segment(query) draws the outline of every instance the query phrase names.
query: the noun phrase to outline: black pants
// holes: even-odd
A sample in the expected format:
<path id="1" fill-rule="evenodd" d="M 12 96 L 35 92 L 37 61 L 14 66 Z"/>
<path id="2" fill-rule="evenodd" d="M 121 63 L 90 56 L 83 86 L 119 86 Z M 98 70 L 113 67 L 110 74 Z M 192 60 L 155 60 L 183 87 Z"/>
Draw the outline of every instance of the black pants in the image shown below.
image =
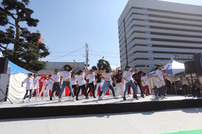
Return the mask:
<path id="1" fill-rule="evenodd" d="M 76 85 L 72 85 L 72 89 L 75 91 L 73 91 L 76 96 L 76 94 L 78 89 Z M 71 97 L 71 92 L 70 95 Z"/>
<path id="2" fill-rule="evenodd" d="M 26 99 L 28 92 L 30 92 L 29 98 L 31 99 L 32 93 L 32 89 L 30 90 L 26 90 L 26 92 L 23 99 Z"/>
<path id="3" fill-rule="evenodd" d="M 88 96 L 85 85 L 81 85 L 83 86 L 79 86 L 78 90 L 76 94 L 76 99 L 78 99 L 78 95 L 79 95 L 81 88 L 85 97 L 86 96 L 87 99 L 88 97 Z"/>
<path id="4" fill-rule="evenodd" d="M 137 87 L 138 84 L 139 87 L 141 92 L 141 96 L 144 96 L 141 84 L 142 83 L 139 82 L 135 83 Z"/>
<path id="5" fill-rule="evenodd" d="M 89 88 L 88 93 L 89 95 L 90 90 L 95 98 L 95 86 L 93 82 L 92 82 L 87 85 L 87 90 Z"/>
<path id="6" fill-rule="evenodd" d="M 114 89 L 110 83 L 109 81 L 108 84 L 109 89 L 113 90 L 112 91 L 113 96 L 115 96 L 115 94 Z M 101 91 L 99 96 L 102 96 L 103 92 L 104 91 Z"/>

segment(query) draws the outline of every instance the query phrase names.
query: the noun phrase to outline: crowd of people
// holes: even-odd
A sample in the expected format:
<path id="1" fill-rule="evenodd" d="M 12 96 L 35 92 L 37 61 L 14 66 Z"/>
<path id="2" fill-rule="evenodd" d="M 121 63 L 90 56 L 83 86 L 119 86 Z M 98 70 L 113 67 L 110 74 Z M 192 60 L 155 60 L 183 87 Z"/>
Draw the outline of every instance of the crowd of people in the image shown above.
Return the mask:
<path id="1" fill-rule="evenodd" d="M 138 87 L 140 89 L 141 97 L 144 98 L 146 94 L 146 96 L 151 95 L 148 84 L 148 80 L 150 76 L 148 72 L 143 71 L 148 67 L 146 66 L 140 71 L 139 69 L 135 69 L 136 65 L 136 60 L 133 66 L 134 67 L 126 66 L 124 70 L 120 70 L 118 67 L 114 72 L 109 68 L 103 70 L 99 70 L 101 69 L 95 67 L 90 70 L 85 69 L 74 72 L 76 64 L 75 60 L 72 68 L 70 65 L 65 65 L 61 72 L 57 69 L 54 70 L 54 73 L 49 76 L 45 74 L 40 77 L 36 74 L 29 73 L 27 78 L 23 81 L 21 86 L 23 87 L 23 84 L 26 83 L 26 92 L 23 99 L 23 104 L 28 96 L 30 101 L 33 94 L 36 90 L 36 99 L 40 98 L 43 100 L 44 96 L 51 90 L 50 100 L 56 99 L 55 95 L 58 90 L 59 94 L 59 102 L 61 102 L 63 93 L 66 86 L 68 87 L 72 101 L 77 100 L 78 102 L 80 93 L 82 90 L 82 95 L 84 95 L 86 99 L 89 99 L 90 94 L 94 98 L 98 97 L 98 100 L 102 100 L 104 98 L 102 96 L 109 90 L 111 90 L 114 99 L 117 99 L 120 95 L 123 100 L 126 100 L 126 93 L 129 93 L 132 88 L 133 92 L 133 98 L 138 100 L 137 91 Z M 156 72 L 156 85 L 157 89 L 155 93 L 155 98 L 160 98 L 158 97 L 164 98 L 166 94 L 165 89 L 165 71 L 170 67 L 168 66 L 165 70 L 163 64 L 161 65 L 157 65 L 155 72 Z M 185 91 L 187 87 L 186 85 L 187 83 L 186 78 L 182 77 L 182 86 Z M 44 84 L 41 91 L 39 94 L 39 80 Z M 43 97 L 42 95 L 43 92 Z"/>

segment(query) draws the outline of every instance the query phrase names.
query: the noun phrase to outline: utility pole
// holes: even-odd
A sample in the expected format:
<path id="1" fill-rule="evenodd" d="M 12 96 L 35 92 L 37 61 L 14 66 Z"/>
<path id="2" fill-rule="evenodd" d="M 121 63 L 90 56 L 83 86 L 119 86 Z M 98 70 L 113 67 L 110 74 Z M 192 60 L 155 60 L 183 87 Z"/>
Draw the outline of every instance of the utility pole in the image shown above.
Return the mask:
<path id="1" fill-rule="evenodd" d="M 89 58 L 88 60 L 89 53 L 88 44 L 86 43 L 85 47 L 86 45 L 86 69 L 88 69 L 88 64 Z"/>

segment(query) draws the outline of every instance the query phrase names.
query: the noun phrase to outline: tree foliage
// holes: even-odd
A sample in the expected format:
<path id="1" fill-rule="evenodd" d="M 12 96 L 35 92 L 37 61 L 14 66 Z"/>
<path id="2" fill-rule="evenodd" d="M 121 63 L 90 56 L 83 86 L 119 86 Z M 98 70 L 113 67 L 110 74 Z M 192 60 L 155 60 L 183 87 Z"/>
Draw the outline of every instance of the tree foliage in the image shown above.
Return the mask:
<path id="1" fill-rule="evenodd" d="M 111 68 L 110 65 L 110 64 L 107 60 L 101 59 L 99 61 L 98 59 L 97 67 L 101 70 L 103 70 Z"/>
<path id="2" fill-rule="evenodd" d="M 45 66 L 45 62 L 41 61 L 40 60 L 40 59 L 45 57 L 50 54 L 48 50 L 45 45 L 46 44 L 37 44 L 37 42 L 41 36 L 40 33 L 33 33 L 28 30 L 28 27 L 36 27 L 39 21 L 38 19 L 35 19 L 30 16 L 35 12 L 33 10 L 28 8 L 29 0 L 24 0 L 20 1 L 16 0 L 4 0 L 1 2 L 0 9 L 0 26 L 1 26 L 6 29 L 4 30 L 0 30 L 0 49 L 3 53 L 5 57 L 9 58 L 9 60 L 22 67 L 31 71 L 38 71 L 44 68 Z M 23 23 L 26 23 L 27 27 L 22 27 L 26 24 Z"/>

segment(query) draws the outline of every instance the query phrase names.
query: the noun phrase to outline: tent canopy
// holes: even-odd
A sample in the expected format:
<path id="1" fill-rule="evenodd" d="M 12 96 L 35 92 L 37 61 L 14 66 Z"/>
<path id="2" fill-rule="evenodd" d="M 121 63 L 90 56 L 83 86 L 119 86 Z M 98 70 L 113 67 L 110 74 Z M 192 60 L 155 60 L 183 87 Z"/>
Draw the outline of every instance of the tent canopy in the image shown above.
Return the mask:
<path id="1" fill-rule="evenodd" d="M 8 72 L 7 70 L 8 75 L 10 72 L 10 74 L 25 73 L 29 73 L 31 72 L 17 65 L 10 61 L 8 61 L 8 67 L 9 73 L 8 73 Z M 0 57 L 4 58 L 2 57 L 4 57 L 2 53 L 0 51 Z M 10 70 L 9 71 L 9 69 L 10 69 Z"/>
<path id="2" fill-rule="evenodd" d="M 173 59 L 172 58 L 169 62 L 169 63 L 166 64 L 164 68 L 165 70 L 170 64 L 170 66 L 166 72 L 164 73 L 174 75 L 179 74 L 185 72 L 185 67 L 184 63 L 182 63 L 178 62 Z M 151 71 L 153 72 L 150 72 L 150 76 L 151 75 L 155 74 L 155 71 Z"/>
<path id="3" fill-rule="evenodd" d="M 11 73 L 10 74 L 24 73 L 29 73 L 31 72 L 17 65 L 10 61 L 9 60 L 8 64 L 11 68 Z"/>

